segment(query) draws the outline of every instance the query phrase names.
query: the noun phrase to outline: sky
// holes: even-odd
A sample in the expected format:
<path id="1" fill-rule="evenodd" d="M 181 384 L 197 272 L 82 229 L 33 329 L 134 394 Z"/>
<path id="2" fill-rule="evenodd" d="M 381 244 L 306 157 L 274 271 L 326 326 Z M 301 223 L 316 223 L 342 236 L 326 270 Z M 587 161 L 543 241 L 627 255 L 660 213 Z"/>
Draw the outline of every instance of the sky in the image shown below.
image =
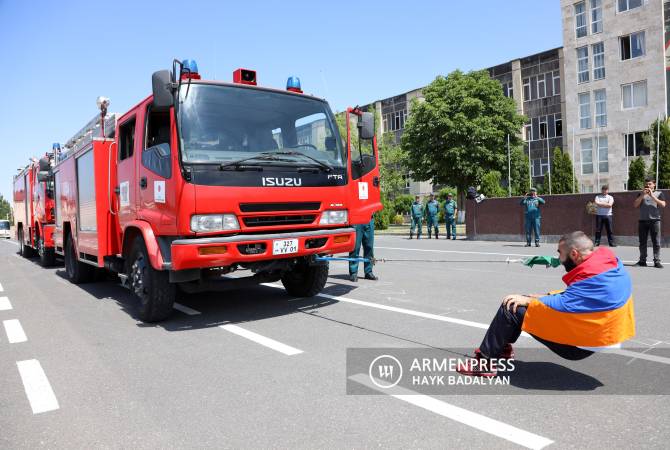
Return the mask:
<path id="1" fill-rule="evenodd" d="M 0 102 L 0 195 L 11 201 L 13 175 L 33 157 L 42 156 L 54 142 L 64 143 L 96 114 L 96 98 L 101 95 L 111 98 L 110 112 L 123 113 L 151 93 L 151 74 L 157 70 L 171 68 L 173 59 L 196 59 L 202 78 L 232 81 L 232 71 L 241 67 L 256 70 L 259 84 L 284 89 L 288 76 L 299 76 L 304 92 L 328 99 L 333 111 L 397 95 L 429 84 L 435 77 L 459 69 L 466 71 L 484 68 L 563 45 L 559 0 L 551 0 L 337 1 L 210 1 L 190 0 L 181 2 L 144 0 L 86 1 L 0 0 L 0 60 L 5 64 Z"/>

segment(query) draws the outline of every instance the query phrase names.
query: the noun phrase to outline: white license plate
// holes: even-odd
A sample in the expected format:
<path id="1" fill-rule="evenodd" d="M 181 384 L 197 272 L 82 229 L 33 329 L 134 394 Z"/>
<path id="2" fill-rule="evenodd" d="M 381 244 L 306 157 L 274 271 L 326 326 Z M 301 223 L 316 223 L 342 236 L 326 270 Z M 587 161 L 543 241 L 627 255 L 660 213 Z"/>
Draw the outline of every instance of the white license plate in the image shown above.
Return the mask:
<path id="1" fill-rule="evenodd" d="M 298 239 L 287 239 L 283 240 L 273 240 L 273 255 L 280 255 L 296 253 L 298 252 Z"/>

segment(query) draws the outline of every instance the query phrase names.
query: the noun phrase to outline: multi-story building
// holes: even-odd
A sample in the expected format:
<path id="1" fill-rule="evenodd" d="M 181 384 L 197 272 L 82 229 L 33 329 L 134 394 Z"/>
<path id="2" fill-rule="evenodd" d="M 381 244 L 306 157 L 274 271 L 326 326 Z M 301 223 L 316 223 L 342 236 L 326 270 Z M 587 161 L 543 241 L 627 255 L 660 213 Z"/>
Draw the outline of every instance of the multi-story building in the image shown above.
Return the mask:
<path id="1" fill-rule="evenodd" d="M 666 0 L 561 0 L 564 45 L 565 99 L 566 120 L 564 125 L 568 151 L 574 162 L 580 192 L 596 192 L 601 184 L 609 184 L 611 190 L 623 190 L 627 188 L 629 158 L 641 156 L 649 159 L 650 149 L 645 146 L 642 135 L 659 116 L 666 116 L 668 109 L 668 96 L 666 76 L 665 43 L 668 37 L 664 27 L 670 3 Z"/>
<path id="2" fill-rule="evenodd" d="M 557 147 L 563 149 L 564 134 L 563 119 L 565 115 L 562 81 L 562 48 L 557 48 L 504 63 L 487 69 L 491 77 L 500 82 L 504 95 L 513 98 L 517 105 L 517 112 L 526 116 L 527 121 L 523 129 L 518 130 L 525 142 L 525 150 L 529 154 L 532 177 L 535 183 L 541 183 L 550 166 L 549 157 L 551 150 Z M 400 143 L 401 136 L 408 116 L 411 112 L 411 101 L 415 98 L 422 98 L 422 89 L 416 89 L 403 94 L 377 101 L 372 104 L 379 115 L 379 120 L 382 125 L 380 133 L 392 133 L 396 143 Z M 434 188 L 430 182 L 414 182 L 408 173 L 406 180 L 406 192 L 415 195 L 424 195 L 431 192 Z"/>

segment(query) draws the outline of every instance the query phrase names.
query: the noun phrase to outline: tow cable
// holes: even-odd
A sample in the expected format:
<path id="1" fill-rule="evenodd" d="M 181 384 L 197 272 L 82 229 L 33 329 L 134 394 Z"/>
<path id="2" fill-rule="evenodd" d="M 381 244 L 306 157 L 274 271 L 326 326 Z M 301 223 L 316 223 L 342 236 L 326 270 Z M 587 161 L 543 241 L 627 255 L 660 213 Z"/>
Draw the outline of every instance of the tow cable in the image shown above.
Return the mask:
<path id="1" fill-rule="evenodd" d="M 526 258 L 517 259 L 507 258 L 504 260 L 445 260 L 423 259 L 407 259 L 385 258 L 342 257 L 322 256 L 315 256 L 315 261 L 323 261 L 327 262 L 332 261 L 363 262 L 372 262 L 372 264 L 391 262 L 416 262 L 439 263 L 504 263 L 508 264 L 515 263 L 520 263 L 529 267 L 536 265 L 541 265 L 547 268 L 552 267 L 557 267 L 561 264 L 558 258 L 547 256 L 533 256 Z"/>

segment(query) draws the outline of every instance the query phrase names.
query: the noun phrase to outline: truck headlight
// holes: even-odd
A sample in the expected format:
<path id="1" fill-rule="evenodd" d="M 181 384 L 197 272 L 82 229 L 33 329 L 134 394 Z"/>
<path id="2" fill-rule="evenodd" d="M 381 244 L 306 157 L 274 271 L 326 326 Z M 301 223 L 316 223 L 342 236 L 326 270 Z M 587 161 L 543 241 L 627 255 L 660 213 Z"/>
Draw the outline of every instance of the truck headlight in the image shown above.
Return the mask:
<path id="1" fill-rule="evenodd" d="M 322 213 L 319 224 L 321 225 L 325 225 L 346 224 L 348 221 L 348 210 L 327 210 Z"/>
<path id="2" fill-rule="evenodd" d="M 192 231 L 197 232 L 206 232 L 221 231 L 236 230 L 240 229 L 239 222 L 234 214 L 212 214 L 208 215 L 192 215 L 190 225 Z"/>

